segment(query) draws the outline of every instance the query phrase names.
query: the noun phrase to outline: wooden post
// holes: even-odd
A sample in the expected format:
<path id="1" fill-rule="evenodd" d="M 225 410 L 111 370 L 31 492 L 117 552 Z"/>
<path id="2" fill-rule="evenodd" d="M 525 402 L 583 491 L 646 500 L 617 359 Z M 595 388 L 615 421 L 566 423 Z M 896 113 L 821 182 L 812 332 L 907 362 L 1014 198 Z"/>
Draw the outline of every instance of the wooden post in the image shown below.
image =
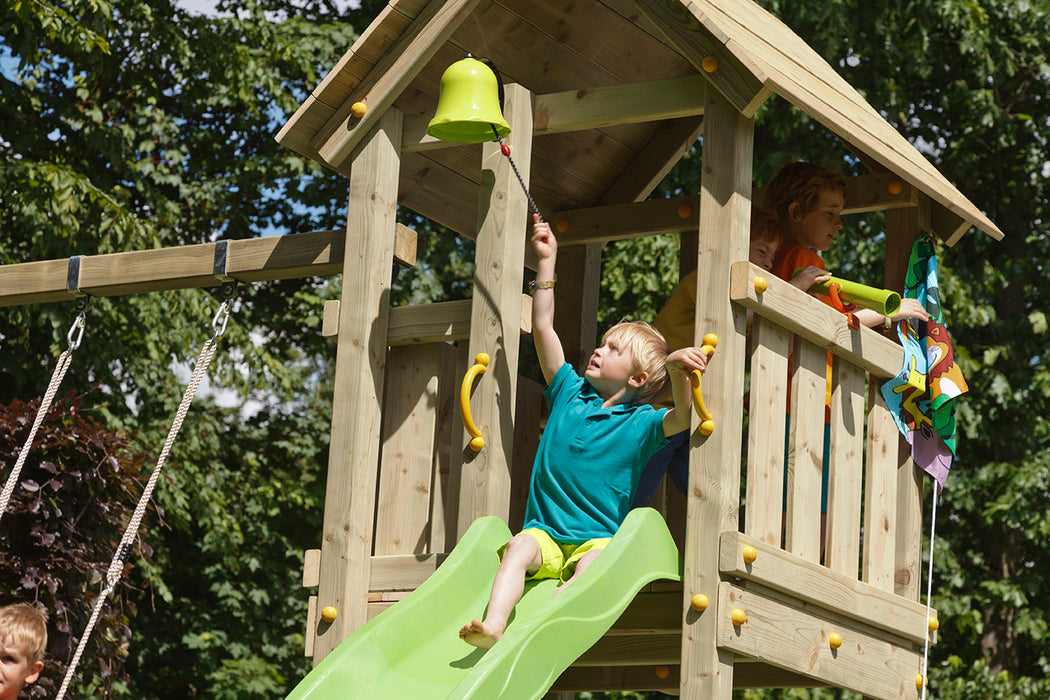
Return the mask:
<path id="1" fill-rule="evenodd" d="M 471 403 L 473 419 L 483 434 L 484 448 L 475 454 L 463 440 L 458 458 L 462 459 L 457 532 L 460 537 L 477 517 L 493 514 L 506 520 L 509 515 L 510 480 L 509 459 L 513 453 L 514 425 L 522 304 L 522 291 L 525 247 L 529 234 L 529 209 L 527 197 L 498 143 L 484 144 L 469 346 L 470 359 L 483 352 L 492 358 L 487 371 L 477 383 Z M 528 183 L 533 131 L 531 94 L 521 86 L 507 85 L 505 116 L 513 131 L 506 141 L 513 151 L 511 155 L 524 181 Z"/>
<path id="2" fill-rule="evenodd" d="M 602 243 L 593 243 L 589 245 L 560 248 L 558 254 L 558 283 L 555 289 L 555 326 L 564 348 L 566 360 L 580 372 L 584 369 L 596 342 L 597 326 L 597 308 L 600 285 L 600 270 Z"/>
<path id="3" fill-rule="evenodd" d="M 346 251 L 343 268 L 343 301 L 340 306 L 333 407 L 318 594 L 319 607 L 333 606 L 339 614 L 332 623 L 322 623 L 316 628 L 314 663 L 318 662 L 367 620 L 367 602 L 380 439 L 381 408 L 387 351 L 387 324 L 389 309 L 390 262 L 393 251 L 403 115 L 392 108 L 354 152 L 351 169 Z"/>
<path id="4" fill-rule="evenodd" d="M 754 131 L 752 120 L 741 115 L 720 92 L 708 89 L 706 98 L 699 216 L 697 304 L 695 335 L 696 346 L 704 334 L 712 331 L 719 336 L 718 348 L 703 378 L 704 400 L 715 421 L 715 433 L 705 438 L 696 430 L 698 419 L 693 415 L 692 429 L 684 573 L 681 691 L 683 697 L 728 700 L 733 690 L 733 657 L 716 648 L 717 619 L 726 612 L 713 605 L 699 615 L 689 606 L 693 594 L 704 593 L 713 604 L 718 600 L 720 532 L 737 530 L 741 448 L 740 434 L 746 345 L 745 310 L 733 307 L 729 297 L 731 261 L 747 260 Z"/>
<path id="5" fill-rule="evenodd" d="M 919 600 L 921 592 L 922 562 L 922 494 L 924 473 L 910 457 L 910 446 L 901 438 L 898 446 L 897 505 L 897 522 L 894 569 L 894 588 L 897 593 L 912 600 Z M 916 208 L 889 210 L 886 214 L 886 267 L 884 283 L 886 288 L 902 292 L 911 250 L 920 233 L 931 228 L 931 203 L 928 197 L 922 196 Z"/>

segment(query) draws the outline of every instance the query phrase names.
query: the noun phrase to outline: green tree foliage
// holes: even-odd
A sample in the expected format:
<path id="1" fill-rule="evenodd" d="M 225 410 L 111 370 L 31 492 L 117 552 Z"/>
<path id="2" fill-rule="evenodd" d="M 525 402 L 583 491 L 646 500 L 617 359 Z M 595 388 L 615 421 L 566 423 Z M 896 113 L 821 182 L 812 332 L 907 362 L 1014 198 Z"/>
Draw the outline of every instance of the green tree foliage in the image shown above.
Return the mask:
<path id="1" fill-rule="evenodd" d="M 46 668 L 30 695 L 53 698 L 65 675 L 69 661 L 105 584 L 115 542 L 119 542 L 141 488 L 140 478 L 145 455 L 134 451 L 123 434 L 111 431 L 85 408 L 84 398 L 71 394 L 53 404 L 35 436 L 31 460 L 27 458 L 0 524 L 0 592 L 4 602 L 31 602 L 42 606 L 50 618 Z M 131 639 L 130 618 L 134 617 L 134 596 L 122 587 L 102 606 L 99 623 L 77 673 L 85 696 L 111 693 L 121 685 L 121 669 Z M 0 459 L 6 465 L 14 465 L 39 411 L 40 401 L 25 403 L 17 400 L 0 408 Z M 139 544 L 138 560 L 148 562 L 151 552 L 147 543 Z"/>

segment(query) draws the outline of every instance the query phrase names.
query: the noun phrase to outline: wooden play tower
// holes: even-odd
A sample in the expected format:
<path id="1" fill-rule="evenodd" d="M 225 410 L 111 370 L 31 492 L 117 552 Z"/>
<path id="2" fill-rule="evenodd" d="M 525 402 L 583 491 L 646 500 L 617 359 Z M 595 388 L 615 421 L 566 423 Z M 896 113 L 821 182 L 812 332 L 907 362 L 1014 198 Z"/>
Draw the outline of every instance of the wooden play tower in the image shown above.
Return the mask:
<path id="1" fill-rule="evenodd" d="M 886 210 L 885 287 L 901 290 L 911 244 L 925 230 L 954 246 L 972 226 L 998 239 L 1003 234 L 788 27 L 749 0 L 392 0 L 279 133 L 280 143 L 349 177 L 347 230 L 224 243 L 203 246 L 82 258 L 76 290 L 100 296 L 237 281 L 343 273 L 343 298 L 325 306 L 325 332 L 335 338 L 336 375 L 324 524 L 320 549 L 307 553 L 303 584 L 312 589 L 306 651 L 319 661 L 364 623 L 411 592 L 437 568 L 475 518 L 492 514 L 520 527 L 533 454 L 542 428 L 542 387 L 518 375 L 519 343 L 529 341 L 530 298 L 524 294 L 529 226 L 528 200 L 497 144 L 451 144 L 425 136 L 444 69 L 468 54 L 493 60 L 502 76 L 513 158 L 536 203 L 560 232 L 556 321 L 570 361 L 584 361 L 595 344 L 601 249 L 608 240 L 681 233 L 681 274 L 699 269 L 696 338 L 715 332 L 721 341 L 702 383 L 717 429 L 706 438 L 693 426 L 688 495 L 670 491 L 661 505 L 681 544 L 682 582 L 649 584 L 609 632 L 562 675 L 551 691 L 633 689 L 662 690 L 699 700 L 728 699 L 735 687 L 836 686 L 877 698 L 914 698 L 928 621 L 920 597 L 923 484 L 877 388 L 902 368 L 902 348 L 876 331 L 849 328 L 841 314 L 747 263 L 755 113 L 768 98 L 787 100 L 846 144 L 871 174 L 848 179 L 846 213 Z M 395 222 L 399 205 L 477 242 L 471 300 L 390 308 L 391 259 L 415 263 L 414 232 Z M 68 261 L 58 259 L 0 269 L 5 304 L 68 299 Z M 702 138 L 700 192 L 669 199 L 645 199 L 696 141 Z M 826 353 L 835 355 L 827 535 L 821 542 L 820 503 Z M 486 446 L 474 453 L 457 406 L 461 380 L 480 352 L 492 357 L 468 404 Z M 751 401 L 746 421 L 742 401 L 749 370 Z M 784 435 L 789 385 L 792 436 Z M 794 368 L 787 367 L 790 334 L 794 334 Z M 709 601 L 703 612 L 691 606 L 697 594 Z M 745 314 L 755 312 L 747 344 Z"/>

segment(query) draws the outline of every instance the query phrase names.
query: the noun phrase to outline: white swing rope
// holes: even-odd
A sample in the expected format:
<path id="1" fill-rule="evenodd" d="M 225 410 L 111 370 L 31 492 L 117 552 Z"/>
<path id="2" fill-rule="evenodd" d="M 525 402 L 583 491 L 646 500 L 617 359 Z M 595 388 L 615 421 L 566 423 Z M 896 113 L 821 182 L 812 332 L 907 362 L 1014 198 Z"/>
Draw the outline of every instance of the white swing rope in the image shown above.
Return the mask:
<path id="1" fill-rule="evenodd" d="M 106 575 L 106 586 L 97 598 L 90 618 L 55 699 L 62 700 L 97 621 L 106 598 L 111 594 L 122 576 L 125 564 L 156 483 L 191 403 L 203 379 L 212 359 L 218 340 L 225 331 L 229 313 L 230 299 L 226 298 L 220 306 L 212 322 L 214 334 L 204 343 L 156 465 L 141 496 L 131 519 L 117 548 Z"/>
<path id="2" fill-rule="evenodd" d="M 935 483 L 933 489 L 930 536 L 927 579 L 926 604 L 926 618 L 927 622 L 921 672 L 922 685 L 921 700 L 925 700 L 928 683 L 928 656 L 931 636 L 930 621 L 932 590 L 933 566 L 935 530 L 938 494 L 940 490 L 939 484 Z"/>
<path id="3" fill-rule="evenodd" d="M 0 495 L 0 519 L 5 513 L 21 472 L 38 430 L 49 412 L 53 400 L 71 362 L 73 352 L 78 349 L 82 340 L 86 323 L 86 313 L 82 310 L 76 317 L 67 334 L 68 347 L 59 357 L 54 371 L 28 436 Z"/>

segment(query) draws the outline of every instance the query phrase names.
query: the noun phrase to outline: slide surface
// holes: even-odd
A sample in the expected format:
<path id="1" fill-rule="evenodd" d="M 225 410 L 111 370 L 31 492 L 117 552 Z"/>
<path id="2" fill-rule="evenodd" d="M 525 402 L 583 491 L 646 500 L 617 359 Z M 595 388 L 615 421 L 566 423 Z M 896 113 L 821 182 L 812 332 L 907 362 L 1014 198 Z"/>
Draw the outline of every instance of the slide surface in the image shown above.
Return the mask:
<path id="1" fill-rule="evenodd" d="M 482 619 L 498 564 L 497 549 L 512 536 L 505 524 L 495 517 L 477 519 L 441 566 L 414 592 L 367 623 L 332 652 L 292 691 L 288 698 L 317 700 L 433 698 L 520 699 L 541 698 L 562 672 L 605 633 L 644 585 L 658 579 L 680 580 L 678 552 L 661 516 L 650 508 L 632 510 L 606 550 L 582 576 L 556 598 L 552 595 L 557 584 L 554 580 L 530 581 L 500 641 L 489 651 L 473 648 L 458 638 L 458 629 L 473 618 Z"/>

